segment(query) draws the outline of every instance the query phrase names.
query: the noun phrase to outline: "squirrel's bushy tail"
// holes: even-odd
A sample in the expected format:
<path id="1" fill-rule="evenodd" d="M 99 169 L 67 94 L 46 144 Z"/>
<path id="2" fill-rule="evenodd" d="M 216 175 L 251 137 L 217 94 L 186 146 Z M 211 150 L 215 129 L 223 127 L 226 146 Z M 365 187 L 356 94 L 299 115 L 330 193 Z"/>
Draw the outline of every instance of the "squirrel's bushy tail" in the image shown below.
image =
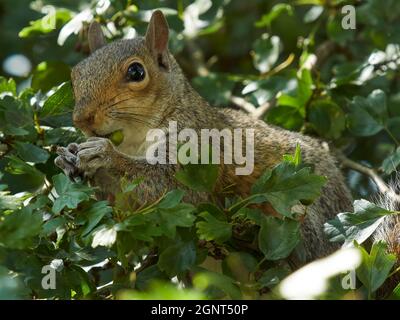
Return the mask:
<path id="1" fill-rule="evenodd" d="M 394 254 L 397 258 L 395 268 L 400 267 L 400 214 L 392 214 L 385 217 L 384 221 L 382 222 L 373 235 L 373 241 L 383 241 L 387 244 L 389 253 Z M 400 196 L 398 196 L 400 189 L 400 173 L 398 173 L 396 178 L 390 183 L 390 188 L 392 192 L 388 192 L 379 196 L 377 203 L 380 207 L 393 211 L 400 211 Z M 391 293 L 394 288 L 400 281 L 400 272 L 397 272 L 390 278 L 386 282 L 380 291 L 382 295 L 386 296 Z"/>

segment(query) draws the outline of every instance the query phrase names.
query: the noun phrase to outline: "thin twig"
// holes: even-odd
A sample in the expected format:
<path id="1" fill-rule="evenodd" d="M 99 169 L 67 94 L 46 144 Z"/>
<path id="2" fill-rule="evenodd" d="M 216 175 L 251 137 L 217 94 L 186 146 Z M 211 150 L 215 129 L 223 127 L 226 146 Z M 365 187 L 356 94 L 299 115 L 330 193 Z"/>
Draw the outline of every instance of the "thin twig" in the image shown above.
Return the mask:
<path id="1" fill-rule="evenodd" d="M 242 97 L 234 96 L 233 95 L 230 97 L 230 101 L 243 110 L 250 114 L 253 114 L 257 109 L 254 105 L 243 98 Z"/>
<path id="2" fill-rule="evenodd" d="M 262 104 L 253 112 L 252 116 L 257 119 L 262 119 L 267 112 L 273 107 L 274 107 L 276 103 L 276 99 L 274 99 L 270 101 L 267 101 Z"/>
<path id="3" fill-rule="evenodd" d="M 249 114 L 252 118 L 257 119 L 262 119 L 267 112 L 275 105 L 276 100 L 274 99 L 271 101 L 267 101 L 262 104 L 258 107 L 255 107 L 254 105 L 243 98 L 235 96 L 231 96 L 230 101 L 243 110 Z"/>
<path id="4" fill-rule="evenodd" d="M 395 200 L 400 202 L 400 195 L 397 194 L 394 190 L 390 188 L 382 178 L 378 175 L 376 171 L 372 168 L 367 167 L 348 158 L 341 154 L 337 156 L 339 157 L 338 158 L 344 166 L 350 169 L 355 170 L 363 174 L 368 176 L 373 180 L 377 187 L 380 193 L 385 194 L 387 194 Z"/>

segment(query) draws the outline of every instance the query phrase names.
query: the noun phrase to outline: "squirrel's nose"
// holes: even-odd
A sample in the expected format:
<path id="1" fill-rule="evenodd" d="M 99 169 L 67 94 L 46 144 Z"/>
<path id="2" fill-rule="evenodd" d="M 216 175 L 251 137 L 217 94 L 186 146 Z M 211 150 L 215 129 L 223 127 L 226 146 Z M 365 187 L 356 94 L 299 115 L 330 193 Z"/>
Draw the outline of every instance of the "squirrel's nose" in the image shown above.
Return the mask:
<path id="1" fill-rule="evenodd" d="M 94 115 L 90 113 L 76 112 L 74 112 L 73 117 L 73 121 L 76 126 L 80 128 L 87 128 L 91 126 L 94 122 Z"/>

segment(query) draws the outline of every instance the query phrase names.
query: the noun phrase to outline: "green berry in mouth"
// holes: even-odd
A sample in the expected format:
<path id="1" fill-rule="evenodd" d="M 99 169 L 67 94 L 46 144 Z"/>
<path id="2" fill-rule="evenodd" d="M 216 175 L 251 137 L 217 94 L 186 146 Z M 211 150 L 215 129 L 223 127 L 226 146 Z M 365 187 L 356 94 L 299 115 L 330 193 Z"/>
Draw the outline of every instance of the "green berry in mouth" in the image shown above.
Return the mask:
<path id="1" fill-rule="evenodd" d="M 119 146 L 123 141 L 124 140 L 124 136 L 122 130 L 118 130 L 110 134 L 109 138 L 115 146 Z"/>

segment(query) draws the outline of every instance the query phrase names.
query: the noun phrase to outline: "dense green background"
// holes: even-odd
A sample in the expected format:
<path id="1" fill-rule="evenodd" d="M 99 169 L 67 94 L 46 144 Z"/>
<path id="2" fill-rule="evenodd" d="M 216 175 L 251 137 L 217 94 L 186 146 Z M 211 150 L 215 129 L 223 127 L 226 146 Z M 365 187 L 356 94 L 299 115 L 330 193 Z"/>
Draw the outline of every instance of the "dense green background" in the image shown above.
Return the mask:
<path id="1" fill-rule="evenodd" d="M 244 205 L 236 198 L 223 209 L 210 205 L 196 208 L 181 202 L 181 191 L 173 191 L 157 206 L 145 209 L 151 212 L 142 220 L 132 213 L 143 214 L 125 205 L 134 186 L 129 184 L 115 208 L 92 201 L 93 190 L 83 185 L 70 183 L 53 165 L 55 146 L 82 139 L 80 132 L 70 131 L 73 99 L 69 82 L 69 68 L 88 55 L 85 33 L 89 20 L 96 19 L 102 23 L 109 40 L 126 37 L 134 31 L 144 33 L 151 9 L 162 8 L 171 28 L 170 48 L 195 88 L 216 107 L 229 106 L 254 110 L 273 105 L 259 116 L 269 123 L 325 139 L 337 150 L 355 198 L 368 198 L 378 190 L 370 176 L 349 169 L 361 164 L 363 169 L 370 167 L 384 180 L 389 181 L 400 163 L 400 48 L 400 1 L 394 0 L 319 0 L 277 1 L 248 0 L 146 1 L 115 0 L 105 1 L 19 1 L 3 0 L 0 4 L 0 76 L 0 154 L 1 191 L 0 206 L 0 297 L 97 298 L 114 297 L 120 289 L 135 289 L 120 297 L 170 297 L 177 294 L 175 287 L 157 284 L 155 292 L 144 293 L 150 278 L 167 279 L 175 276 L 195 290 L 187 293 L 188 297 L 246 297 L 256 298 L 273 286 L 289 272 L 283 261 L 293 249 L 299 251 L 298 219 L 289 215 L 283 220 L 266 219 L 243 210 L 253 199 L 246 200 Z M 298 159 L 286 159 L 273 173 L 280 183 L 286 183 L 279 170 L 289 170 L 297 183 L 312 186 L 308 200 L 314 200 L 323 181 L 299 166 Z M 246 221 L 259 229 L 258 250 L 246 252 L 232 240 L 237 226 Z M 54 292 L 40 290 L 39 274 L 42 265 L 51 262 L 63 265 L 60 287 Z M 224 261 L 224 276 L 203 273 L 195 279 L 187 279 L 187 270 L 196 273 L 202 257 L 207 254 Z M 393 267 L 393 256 L 385 256 L 375 284 L 362 280 L 361 297 L 371 297 Z M 342 17 L 341 8 L 348 3 L 356 7 L 356 30 L 344 30 L 341 26 Z M 21 54 L 32 64 L 29 72 L 22 74 L 15 68 L 7 68 L 3 61 Z M 41 22 L 46 4 L 56 11 L 56 30 L 45 29 Z M 229 270 L 229 256 L 248 270 L 250 279 L 244 280 Z M 368 223 L 388 212 L 379 210 L 368 216 L 370 206 L 362 207 L 358 212 Z M 151 257 L 156 251 L 161 252 L 160 259 L 154 258 L 134 275 L 133 268 L 146 254 Z M 165 218 L 168 212 L 180 213 L 168 226 L 158 229 L 149 226 Z M 104 260 L 109 258 L 109 263 L 86 274 L 82 268 Z M 283 249 L 267 243 L 271 234 L 284 241 Z M 211 187 L 195 180 L 190 187 L 212 191 Z M 57 44 L 60 35 L 72 27 L 76 32 Z M 272 192 L 260 182 L 254 194 Z M 182 181 L 194 181 L 189 167 L 183 174 Z M 93 16 L 82 24 L 77 15 L 83 12 Z M 10 270 L 23 280 L 14 283 L 7 275 Z M 95 288 L 112 280 L 114 284 L 103 290 Z M 286 196 L 294 201 L 302 200 L 288 190 Z M 29 205 L 21 210 L 23 199 L 31 199 Z M 346 234 L 336 240 L 357 240 Z M 338 236 L 333 222 L 330 237 Z M 376 247 L 372 255 L 385 253 Z M 45 225 L 37 216 L 44 213 Z M 291 232 L 293 238 L 285 239 L 286 232 Z M 53 186 L 61 197 L 55 199 Z M 194 238 L 209 243 L 199 245 Z M 209 288 L 212 282 L 219 288 Z M 153 296 L 158 289 L 161 296 Z"/>

